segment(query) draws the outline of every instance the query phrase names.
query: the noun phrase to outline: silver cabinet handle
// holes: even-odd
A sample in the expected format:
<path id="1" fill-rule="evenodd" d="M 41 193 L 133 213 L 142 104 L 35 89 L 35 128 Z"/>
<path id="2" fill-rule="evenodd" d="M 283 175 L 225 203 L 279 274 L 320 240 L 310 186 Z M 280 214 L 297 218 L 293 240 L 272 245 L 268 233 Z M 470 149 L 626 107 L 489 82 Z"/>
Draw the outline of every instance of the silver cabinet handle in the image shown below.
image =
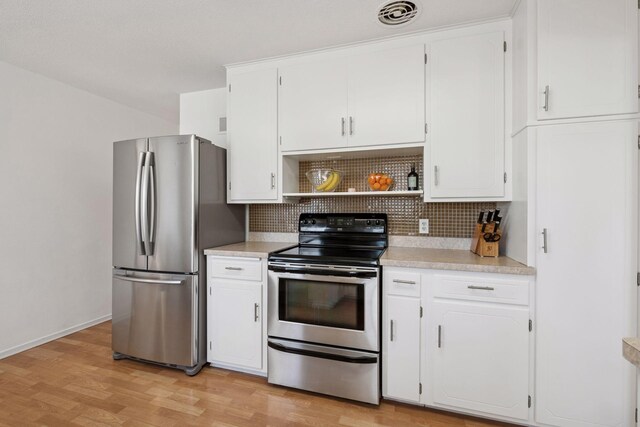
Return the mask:
<path id="1" fill-rule="evenodd" d="M 550 86 L 546 84 L 545 89 L 543 92 L 544 96 L 544 103 L 543 107 L 544 111 L 549 111 L 549 96 Z"/>
<path id="2" fill-rule="evenodd" d="M 438 348 L 441 348 L 441 344 L 442 330 L 442 326 L 440 325 L 438 325 Z"/>
<path id="3" fill-rule="evenodd" d="M 346 121 L 344 117 L 341 117 L 341 136 L 345 136 L 345 123 Z"/>
<path id="4" fill-rule="evenodd" d="M 244 269 L 240 267 L 234 267 L 228 266 L 224 268 L 227 270 L 237 271 L 241 271 Z"/>
<path id="5" fill-rule="evenodd" d="M 493 291 L 494 289 L 493 287 L 485 286 L 480 286 L 470 285 L 469 284 L 468 289 L 481 290 Z"/>
<path id="6" fill-rule="evenodd" d="M 254 305 L 254 322 L 258 322 L 259 316 L 259 305 L 260 304 L 256 303 Z"/>
<path id="7" fill-rule="evenodd" d="M 398 279 L 394 279 L 393 281 L 394 283 L 403 284 L 408 284 L 415 285 L 416 283 L 415 281 L 403 280 Z"/>
<path id="8" fill-rule="evenodd" d="M 546 227 L 545 229 L 544 227 L 542 233 L 543 239 L 543 243 L 542 248 L 544 253 L 546 253 L 548 252 L 547 243 L 547 235 L 548 235 Z"/>
<path id="9" fill-rule="evenodd" d="M 146 152 L 139 152 L 138 159 L 136 177 L 134 209 L 136 238 L 138 245 L 139 255 L 146 255 L 142 234 L 141 215 L 141 191 L 143 167 L 145 160 Z"/>
<path id="10" fill-rule="evenodd" d="M 435 166 L 434 167 L 434 185 L 437 186 L 438 186 L 439 182 L 439 169 L 437 165 Z"/>
<path id="11" fill-rule="evenodd" d="M 392 320 L 390 320 L 390 341 L 393 342 L 394 338 L 394 321 Z"/>
<path id="12" fill-rule="evenodd" d="M 354 133 L 354 120 L 352 116 L 350 116 L 349 119 L 349 135 L 353 135 Z"/>
<path id="13" fill-rule="evenodd" d="M 271 173 L 271 189 L 275 189 L 276 188 L 275 185 L 276 187 L 275 180 L 275 173 Z"/>

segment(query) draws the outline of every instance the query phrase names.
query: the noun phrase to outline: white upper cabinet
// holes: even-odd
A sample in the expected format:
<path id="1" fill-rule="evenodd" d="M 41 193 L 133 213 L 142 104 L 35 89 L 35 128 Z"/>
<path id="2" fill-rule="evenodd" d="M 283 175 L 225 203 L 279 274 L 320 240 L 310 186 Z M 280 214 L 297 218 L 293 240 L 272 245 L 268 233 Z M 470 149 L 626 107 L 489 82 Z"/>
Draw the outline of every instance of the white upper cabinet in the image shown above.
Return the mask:
<path id="1" fill-rule="evenodd" d="M 631 113 L 638 112 L 637 88 L 638 80 L 637 57 L 637 5 L 635 0 L 537 0 L 537 116 L 538 120 Z"/>
<path id="2" fill-rule="evenodd" d="M 505 171 L 504 155 L 505 143 L 505 72 L 504 31 L 495 31 L 486 33 L 435 41 L 430 46 L 430 79 L 428 99 L 430 120 L 429 125 L 429 140 L 425 150 L 425 201 L 452 198 L 499 198 L 505 195 L 504 175 Z"/>
<path id="3" fill-rule="evenodd" d="M 281 146 L 281 151 L 291 151 L 315 149 L 323 149 L 343 147 L 347 145 L 347 65 L 343 58 L 331 60 L 316 61 L 280 67 L 280 87 L 278 104 L 280 128 Z"/>
<path id="4" fill-rule="evenodd" d="M 425 102 L 424 87 L 425 83 L 424 44 L 389 49 L 355 56 L 349 59 L 348 106 L 349 116 L 348 121 L 349 137 L 348 146 L 360 146 L 424 142 L 425 138 Z"/>
<path id="5" fill-rule="evenodd" d="M 279 120 L 282 152 L 407 143 L 422 143 L 425 138 L 424 95 L 424 44 L 418 44 L 336 58 L 314 58 L 308 62 L 287 64 L 280 67 Z"/>
<path id="6" fill-rule="evenodd" d="M 229 73 L 227 77 L 229 86 L 227 110 L 228 117 L 227 139 L 229 147 L 228 154 L 228 202 L 263 201 L 275 201 L 278 197 L 277 183 L 278 161 L 277 108 L 277 68 L 253 71 Z"/>

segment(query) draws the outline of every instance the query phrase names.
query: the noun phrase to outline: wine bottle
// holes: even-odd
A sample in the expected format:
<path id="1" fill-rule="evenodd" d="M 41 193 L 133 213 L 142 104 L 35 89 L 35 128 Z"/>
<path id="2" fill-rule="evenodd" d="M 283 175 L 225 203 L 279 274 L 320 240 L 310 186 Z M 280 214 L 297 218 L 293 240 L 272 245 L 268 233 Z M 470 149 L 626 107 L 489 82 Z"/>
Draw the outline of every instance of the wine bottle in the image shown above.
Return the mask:
<path id="1" fill-rule="evenodd" d="M 415 170 L 415 165 L 414 163 L 411 167 L 411 171 L 409 173 L 407 177 L 408 186 L 408 190 L 418 190 L 418 175 Z"/>

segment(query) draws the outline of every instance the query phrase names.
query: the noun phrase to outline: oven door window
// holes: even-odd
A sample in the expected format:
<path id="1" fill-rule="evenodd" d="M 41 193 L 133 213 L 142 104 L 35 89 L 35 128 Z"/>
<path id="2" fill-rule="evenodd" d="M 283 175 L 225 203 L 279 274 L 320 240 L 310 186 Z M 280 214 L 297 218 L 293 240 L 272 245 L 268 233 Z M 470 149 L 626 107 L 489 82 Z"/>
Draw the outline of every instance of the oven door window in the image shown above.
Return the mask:
<path id="1" fill-rule="evenodd" d="M 364 284 L 352 284 L 279 278 L 279 319 L 283 321 L 364 331 Z"/>

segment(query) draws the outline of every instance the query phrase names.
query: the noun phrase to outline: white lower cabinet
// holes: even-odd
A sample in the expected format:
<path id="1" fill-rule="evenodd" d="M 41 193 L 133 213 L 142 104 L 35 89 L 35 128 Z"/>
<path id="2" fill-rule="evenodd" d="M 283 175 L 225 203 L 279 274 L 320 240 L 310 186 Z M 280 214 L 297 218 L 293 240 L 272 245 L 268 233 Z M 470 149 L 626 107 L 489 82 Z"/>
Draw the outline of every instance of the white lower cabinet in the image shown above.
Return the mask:
<path id="1" fill-rule="evenodd" d="M 420 282 L 420 273 L 403 273 L 393 272 L 389 276 L 385 271 L 384 278 L 383 331 L 383 396 L 408 402 L 420 403 L 420 339 L 421 317 Z"/>
<path id="2" fill-rule="evenodd" d="M 264 260 L 253 258 L 208 256 L 208 280 L 207 311 L 208 360 L 212 365 L 255 373 L 266 373 L 265 341 L 266 333 L 266 322 L 263 322 L 263 314 L 267 312 L 262 303 L 267 300 L 263 294 L 266 289 L 262 281 L 267 276 L 263 270 L 266 266 Z"/>
<path id="3" fill-rule="evenodd" d="M 260 283 L 223 281 L 219 282 L 214 281 L 211 287 L 211 295 L 210 314 L 213 327 L 209 334 L 212 345 L 211 358 L 213 362 L 242 365 L 249 368 L 262 369 L 261 338 L 261 312 L 262 300 L 261 295 L 262 287 Z"/>
<path id="4" fill-rule="evenodd" d="M 530 309 L 529 304 L 532 278 L 528 277 L 484 273 L 449 272 L 386 267 L 383 276 L 383 396 L 390 399 L 519 423 L 525 423 L 530 420 L 532 333 L 530 329 Z"/>
<path id="5" fill-rule="evenodd" d="M 434 321 L 435 335 L 428 347 L 432 348 L 432 371 L 433 403 L 521 419 L 528 419 L 529 352 L 528 307 L 488 304 L 482 302 L 434 300 L 431 306 L 431 317 Z"/>

